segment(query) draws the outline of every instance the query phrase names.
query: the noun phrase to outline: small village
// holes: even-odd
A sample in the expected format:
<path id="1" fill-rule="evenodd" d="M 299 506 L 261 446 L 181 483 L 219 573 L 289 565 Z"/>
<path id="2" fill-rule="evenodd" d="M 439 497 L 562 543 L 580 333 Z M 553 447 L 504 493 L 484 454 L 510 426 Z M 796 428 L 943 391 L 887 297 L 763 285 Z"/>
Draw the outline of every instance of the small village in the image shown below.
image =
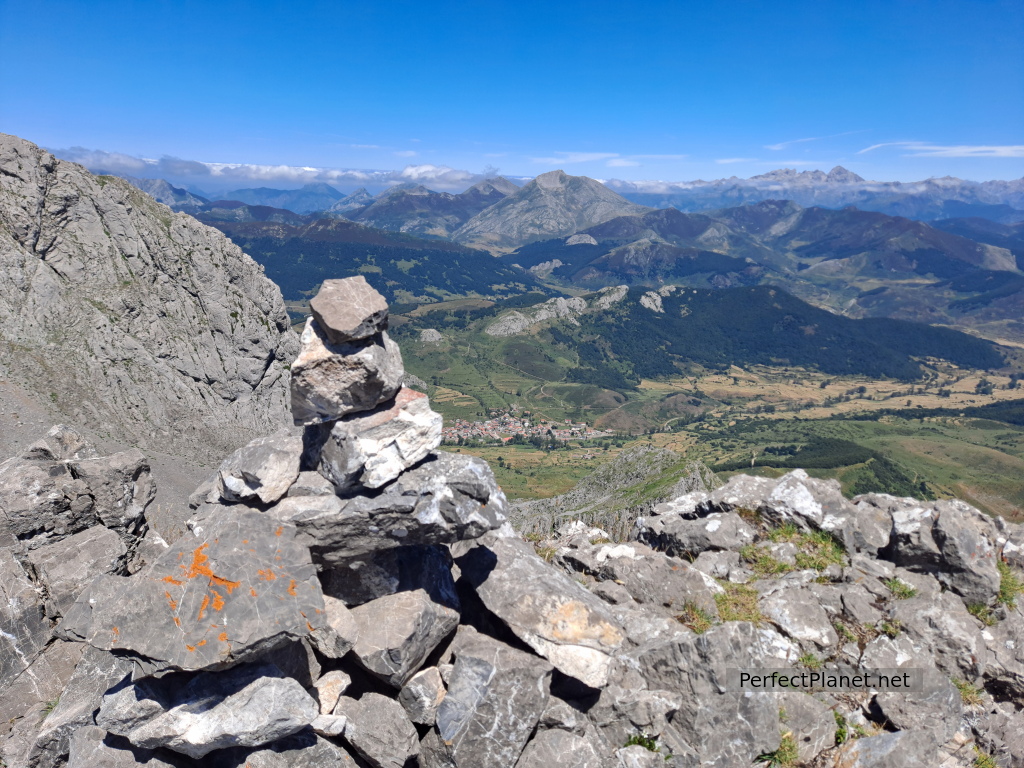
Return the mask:
<path id="1" fill-rule="evenodd" d="M 443 428 L 443 440 L 449 444 L 471 441 L 483 441 L 497 443 L 507 443 L 518 438 L 527 441 L 531 439 L 567 441 L 572 440 L 589 440 L 608 437 L 613 433 L 597 430 L 584 423 L 577 423 L 565 418 L 564 423 L 541 419 L 535 422 L 531 418 L 531 412 L 493 411 L 489 420 L 472 422 L 457 418 Z"/>

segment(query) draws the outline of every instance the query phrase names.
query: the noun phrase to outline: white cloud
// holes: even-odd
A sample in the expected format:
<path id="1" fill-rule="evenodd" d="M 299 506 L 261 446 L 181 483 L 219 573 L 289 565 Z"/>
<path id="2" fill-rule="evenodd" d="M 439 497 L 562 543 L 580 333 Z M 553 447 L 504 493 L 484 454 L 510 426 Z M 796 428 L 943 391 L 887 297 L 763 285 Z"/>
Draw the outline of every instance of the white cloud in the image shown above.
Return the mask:
<path id="1" fill-rule="evenodd" d="M 809 138 L 803 138 L 779 143 L 771 145 L 765 145 L 764 148 L 775 151 L 780 151 L 792 145 L 796 144 L 816 141 L 821 140 L 822 137 L 811 137 Z"/>
<path id="2" fill-rule="evenodd" d="M 402 157 L 409 158 L 414 157 L 418 154 L 416 151 L 408 150 L 403 150 L 399 151 L 395 151 L 393 154 L 398 157 Z"/>
<path id="3" fill-rule="evenodd" d="M 757 158 L 747 158 L 738 157 L 734 158 L 727 158 L 717 159 L 714 161 L 718 164 L 730 164 L 748 162 L 757 162 Z"/>
<path id="4" fill-rule="evenodd" d="M 642 165 L 639 162 L 624 158 L 611 158 L 606 164 L 607 167 L 636 167 Z"/>
<path id="5" fill-rule="evenodd" d="M 247 186 L 251 184 L 292 186 L 317 182 L 384 186 L 413 180 L 436 189 L 463 189 L 476 181 L 496 175 L 497 169 L 489 167 L 478 173 L 432 164 L 409 165 L 400 170 L 371 170 L 235 163 L 202 162 L 175 158 L 145 159 L 124 154 L 76 147 L 68 149 L 50 149 L 58 157 L 82 164 L 92 171 L 150 178 L 165 178 L 174 183 L 185 183 L 220 189 Z"/>
<path id="6" fill-rule="evenodd" d="M 909 151 L 903 156 L 914 157 L 976 158 L 1024 158 L 1024 145 L 938 145 L 917 141 L 901 141 L 876 144 L 860 150 L 857 154 L 862 154 L 883 148 L 892 147 L 902 148 Z"/>
<path id="7" fill-rule="evenodd" d="M 556 152 L 554 157 L 537 157 L 531 158 L 531 162 L 541 164 L 551 164 L 560 165 L 600 161 L 619 157 L 619 153 L 581 152 Z"/>

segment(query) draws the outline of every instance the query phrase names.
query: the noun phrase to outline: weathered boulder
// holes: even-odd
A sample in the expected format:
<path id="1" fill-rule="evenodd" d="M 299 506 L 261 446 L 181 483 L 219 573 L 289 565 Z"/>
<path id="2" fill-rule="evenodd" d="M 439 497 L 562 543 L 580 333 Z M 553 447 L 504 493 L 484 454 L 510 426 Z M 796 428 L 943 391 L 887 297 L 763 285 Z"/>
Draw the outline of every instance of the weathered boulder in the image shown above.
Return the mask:
<path id="1" fill-rule="evenodd" d="M 94 526 L 53 543 L 30 551 L 28 558 L 35 571 L 37 579 L 46 585 L 46 614 L 52 618 L 59 618 L 71 607 L 87 584 L 98 575 L 125 572 L 127 549 L 119 536 L 113 530 L 100 526 Z"/>
<path id="2" fill-rule="evenodd" d="M 320 471 L 341 492 L 359 484 L 371 488 L 378 488 L 393 480 L 403 472 L 423 459 L 441 443 L 442 416 L 430 409 L 427 395 L 403 387 L 394 398 L 371 410 L 350 414 L 336 421 L 321 449 Z"/>
<path id="3" fill-rule="evenodd" d="M 11 547 L 19 540 L 29 550 L 62 539 L 99 522 L 94 500 L 85 481 L 74 477 L 65 462 L 12 458 L 0 463 L 0 508 L 5 512 L 0 521 L 0 545 Z"/>
<path id="4" fill-rule="evenodd" d="M 459 614 L 450 608 L 432 601 L 425 590 L 415 590 L 382 597 L 352 609 L 351 613 L 358 627 L 358 637 L 352 649 L 362 665 L 375 676 L 396 688 L 401 688 L 417 671 L 436 646 L 455 629 L 459 622 Z"/>
<path id="5" fill-rule="evenodd" d="M 54 639 L 38 655 L 33 658 L 23 672 L 6 677 L 0 689 L 0 742 L 5 737 L 15 723 L 35 706 L 47 706 L 59 698 L 81 659 L 87 646 L 77 643 L 70 643 Z M 7 759 L 9 765 L 15 764 L 15 760 Z"/>
<path id="6" fill-rule="evenodd" d="M 24 458 L 56 461 L 97 458 L 99 454 L 83 435 L 73 428 L 62 424 L 58 424 L 51 427 L 45 436 L 31 445 L 24 454 Z"/>
<path id="7" fill-rule="evenodd" d="M 203 768 L 280 768 L 356 768 L 360 765 L 355 758 L 341 746 L 308 730 L 304 730 L 256 749 L 245 749 L 237 748 L 216 752 L 204 759 Z"/>
<path id="8" fill-rule="evenodd" d="M 272 504 L 283 497 L 298 477 L 303 446 L 300 436 L 285 433 L 280 433 L 270 436 L 257 438 L 235 452 L 221 463 L 218 472 L 218 488 L 221 498 L 229 502 L 252 502 L 258 505 Z"/>
<path id="9" fill-rule="evenodd" d="M 438 738 L 433 746 L 443 760 L 432 760 L 435 765 L 449 764 L 461 768 L 480 766 L 514 766 L 536 725 L 548 699 L 552 667 L 538 658 L 514 649 L 462 626 L 453 645 L 455 660 L 448 691 L 437 711 L 435 728 Z"/>
<path id="10" fill-rule="evenodd" d="M 623 687 L 613 683 L 602 690 L 597 701 L 587 712 L 588 718 L 597 728 L 605 743 L 615 746 L 625 745 L 631 737 L 642 734 L 654 740 L 664 743 L 665 736 L 670 738 L 670 721 L 682 704 L 679 694 L 666 690 L 637 690 L 632 687 Z"/>
<path id="11" fill-rule="evenodd" d="M 976 716 L 973 728 L 979 746 L 996 759 L 998 765 L 1010 768 L 1021 768 L 1024 764 L 1024 730 L 1020 726 L 1020 710 L 1011 703 L 1001 703 Z"/>
<path id="12" fill-rule="evenodd" d="M 295 525 L 319 562 L 329 567 L 335 567 L 385 549 L 405 546 L 447 543 L 476 538 L 504 523 L 505 498 L 486 462 L 466 455 L 435 452 L 413 469 L 405 472 L 376 495 L 361 495 L 346 499 L 335 497 L 307 497 L 285 498 L 268 511 L 275 518 Z"/>
<path id="13" fill-rule="evenodd" d="M 1001 695 L 1015 702 L 1020 706 L 1024 706 L 1024 617 L 1019 608 L 1014 611 L 1008 611 L 1005 619 L 982 633 L 988 649 L 987 665 L 984 673 L 992 688 L 999 691 Z"/>
<path id="14" fill-rule="evenodd" d="M 402 705 L 411 721 L 417 724 L 430 726 L 435 723 L 437 709 L 446 694 L 446 690 L 439 671 L 437 667 L 429 667 L 413 675 L 405 684 L 399 693 L 398 702 Z"/>
<path id="15" fill-rule="evenodd" d="M 385 298 L 366 282 L 365 276 L 357 275 L 349 278 L 325 280 L 310 304 L 311 313 L 332 344 L 362 340 L 388 328 L 388 307 Z"/>
<path id="16" fill-rule="evenodd" d="M 759 601 L 761 612 L 769 619 L 787 636 L 798 642 L 820 650 L 830 648 L 838 643 L 838 636 L 828 615 L 816 598 L 812 590 L 804 588 L 790 587 L 783 583 L 762 595 Z"/>
<path id="17" fill-rule="evenodd" d="M 635 541 L 625 544 L 614 545 L 604 544 L 595 546 L 583 543 L 560 550 L 556 556 L 558 562 L 572 569 L 604 581 L 611 581 L 625 588 L 635 601 L 641 604 L 664 607 L 678 612 L 688 603 L 699 607 L 713 617 L 718 617 L 714 596 L 725 591 L 715 581 L 688 563 L 654 550 Z"/>
<path id="18" fill-rule="evenodd" d="M 906 499 L 892 512 L 893 530 L 890 544 L 880 555 L 910 570 L 933 575 L 947 588 L 961 596 L 967 604 L 987 604 L 992 602 L 999 590 L 1000 578 L 996 565 L 996 548 L 998 535 L 994 521 L 972 507 L 958 500 L 944 500 L 928 503 Z"/>
<path id="19" fill-rule="evenodd" d="M 397 394 L 405 373 L 399 348 L 384 332 L 359 342 L 331 343 L 315 319 L 310 318 L 300 338 L 301 350 L 291 367 L 291 405 L 295 425 L 313 425 L 336 419 L 353 412 L 371 409 Z"/>
<path id="20" fill-rule="evenodd" d="M 107 577 L 96 581 L 69 612 L 59 630 L 65 639 L 82 639 L 97 648 L 133 655 L 146 671 L 220 669 L 254 657 L 288 641 L 309 636 L 324 623 L 322 592 L 308 550 L 296 540 L 296 529 L 263 514 L 238 507 L 214 508 L 194 526 L 193 534 L 181 537 L 148 569 L 125 579 Z"/>
<path id="21" fill-rule="evenodd" d="M 700 519 L 689 519 L 676 515 L 664 515 L 647 519 L 647 524 L 638 537 L 642 541 L 671 555 L 695 557 L 702 552 L 710 550 L 727 550 L 738 551 L 741 547 L 754 542 L 755 532 L 734 512 L 723 513 L 712 513 Z"/>
<path id="22" fill-rule="evenodd" d="M 939 594 L 924 595 L 897 601 L 890 608 L 890 620 L 931 663 L 949 675 L 971 680 L 982 675 L 988 662 L 988 649 L 980 628 L 980 622 L 967 611 L 962 601 L 952 593 L 947 592 Z"/>
<path id="23" fill-rule="evenodd" d="M 625 634 L 605 603 L 562 572 L 551 569 L 522 539 L 494 537 L 485 545 L 474 547 L 456 561 L 468 586 L 473 588 L 485 606 L 511 629 L 513 633 L 562 672 L 592 687 L 602 687 L 607 681 L 613 655 L 625 644 Z"/>
<path id="24" fill-rule="evenodd" d="M 562 768 L 602 768 L 603 762 L 599 754 L 598 748 L 590 739 L 562 730 L 547 730 L 539 733 L 527 746 L 516 764 L 516 768 L 551 768 L 555 766 Z"/>
<path id="25" fill-rule="evenodd" d="M 151 749 L 165 747 L 197 759 L 216 749 L 240 746 L 253 747 L 269 743 L 305 728 L 319 715 L 319 706 L 294 679 L 283 677 L 275 666 L 268 664 L 242 665 L 220 673 L 200 673 L 190 680 L 181 680 L 179 675 L 145 679 L 121 686 L 105 695 L 95 722 L 108 731 L 125 737 L 135 746 Z"/>
<path id="26" fill-rule="evenodd" d="M 347 717 L 343 738 L 374 768 L 403 768 L 408 760 L 419 753 L 419 738 L 415 726 L 408 720 L 402 707 L 392 699 L 377 693 L 366 693 L 358 700 L 342 696 L 333 714 Z"/>
<path id="27" fill-rule="evenodd" d="M 11 549 L 0 548 L 0 692 L 25 670 L 42 651 L 50 637 L 50 627 L 43 615 L 35 586 Z"/>

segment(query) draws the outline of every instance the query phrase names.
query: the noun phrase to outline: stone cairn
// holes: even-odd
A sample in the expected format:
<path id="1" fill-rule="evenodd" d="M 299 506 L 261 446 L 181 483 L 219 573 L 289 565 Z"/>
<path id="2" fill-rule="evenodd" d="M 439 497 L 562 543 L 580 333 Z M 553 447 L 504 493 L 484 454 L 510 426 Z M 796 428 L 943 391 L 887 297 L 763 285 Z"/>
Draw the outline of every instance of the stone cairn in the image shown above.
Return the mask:
<path id="1" fill-rule="evenodd" d="M 637 521 L 634 542 L 614 543 L 600 530 L 573 522 L 546 541 L 527 543 L 504 522 L 505 501 L 486 462 L 438 450 L 442 423 L 424 395 L 404 387 L 400 352 L 387 335 L 387 304 L 362 278 L 327 281 L 315 300 L 292 371 L 293 428 L 255 441 L 231 455 L 192 496 L 188 531 L 170 545 L 145 530 L 143 510 L 153 494 L 140 456 L 89 458 L 72 431 L 58 427 L 30 455 L 0 465 L 5 604 L 0 603 L 0 700 L 14 724 L 2 751 L 8 768 L 244 767 L 501 768 L 745 768 L 760 763 L 841 768 L 970 768 L 984 751 L 1005 768 L 1024 765 L 1024 600 L 1009 600 L 1015 571 L 1024 565 L 1024 530 L 957 501 L 922 502 L 874 494 L 846 500 L 835 483 L 812 479 L 799 469 L 779 479 L 738 476 L 720 488 L 683 495 Z M 801 667 L 921 668 L 925 687 L 915 693 L 730 690 L 727 669 Z"/>

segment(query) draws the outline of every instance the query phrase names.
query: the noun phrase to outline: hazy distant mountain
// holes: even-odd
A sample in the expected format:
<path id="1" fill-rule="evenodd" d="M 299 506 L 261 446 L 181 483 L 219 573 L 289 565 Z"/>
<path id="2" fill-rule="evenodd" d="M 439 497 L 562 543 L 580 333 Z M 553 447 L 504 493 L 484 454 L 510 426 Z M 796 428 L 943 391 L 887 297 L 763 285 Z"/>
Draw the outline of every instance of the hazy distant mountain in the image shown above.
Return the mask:
<path id="1" fill-rule="evenodd" d="M 448 237 L 472 217 L 512 193 L 518 191 L 518 187 L 503 178 L 498 177 L 481 181 L 460 194 L 432 191 L 421 185 L 403 185 L 389 189 L 364 207 L 351 209 L 341 214 L 346 218 L 381 229 L 433 237 Z M 337 206 L 328 213 L 338 212 Z"/>
<path id="2" fill-rule="evenodd" d="M 372 203 L 375 198 L 363 186 L 352 193 L 341 198 L 327 209 L 325 213 L 342 215 L 350 211 L 362 208 Z"/>
<path id="3" fill-rule="evenodd" d="M 852 205 L 862 209 L 927 221 L 955 217 L 981 216 L 1006 223 L 1024 221 L 1024 180 L 976 182 L 947 177 L 916 182 L 880 182 L 866 180 L 838 165 L 827 174 L 819 170 L 798 172 L 792 169 L 781 169 L 747 179 L 731 178 L 711 181 L 673 182 L 637 182 L 610 180 L 605 184 L 633 202 L 656 208 L 674 207 L 687 212 L 710 210 L 759 202 L 770 199 L 789 199 L 801 205 L 840 208 Z"/>
<path id="4" fill-rule="evenodd" d="M 175 187 L 163 179 L 145 179 L 121 175 L 121 177 L 159 202 L 169 206 L 172 210 L 193 213 L 203 208 L 210 201 L 181 188 Z M 103 175 L 101 171 L 98 175 Z"/>
<path id="5" fill-rule="evenodd" d="M 560 170 L 542 174 L 475 216 L 454 233 L 454 238 L 460 242 L 498 249 L 510 249 L 536 240 L 569 235 L 618 216 L 643 213 L 646 209 L 630 202 L 600 183 L 587 177 L 570 176 Z"/>
<path id="6" fill-rule="evenodd" d="M 240 201 L 252 205 L 259 205 L 285 209 L 301 214 L 325 210 L 345 196 L 329 184 L 319 182 L 306 185 L 296 190 L 282 190 L 263 187 L 259 188 L 234 190 L 223 195 L 223 199 Z"/>
<path id="7" fill-rule="evenodd" d="M 975 241 L 1008 249 L 1015 255 L 1018 267 L 1024 270 L 1024 222 L 1013 224 L 1003 224 L 984 218 L 954 218 L 931 223 L 933 226 L 947 232 L 965 237 Z"/>
<path id="8" fill-rule="evenodd" d="M 308 217 L 293 212 L 289 210 L 267 206 L 251 205 L 238 201 L 226 200 L 218 200 L 208 204 L 201 210 L 192 214 L 201 221 L 213 225 L 219 222 L 263 222 L 282 223 L 294 225 L 301 225 L 308 222 Z"/>

